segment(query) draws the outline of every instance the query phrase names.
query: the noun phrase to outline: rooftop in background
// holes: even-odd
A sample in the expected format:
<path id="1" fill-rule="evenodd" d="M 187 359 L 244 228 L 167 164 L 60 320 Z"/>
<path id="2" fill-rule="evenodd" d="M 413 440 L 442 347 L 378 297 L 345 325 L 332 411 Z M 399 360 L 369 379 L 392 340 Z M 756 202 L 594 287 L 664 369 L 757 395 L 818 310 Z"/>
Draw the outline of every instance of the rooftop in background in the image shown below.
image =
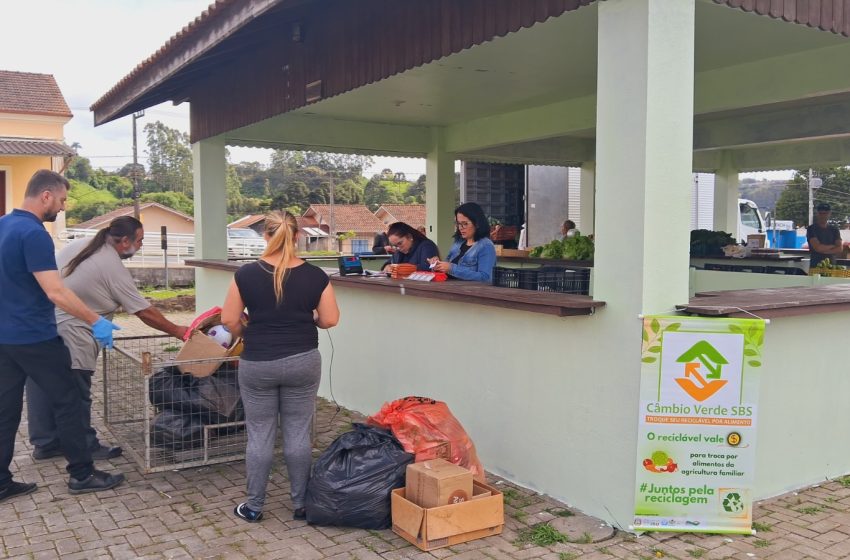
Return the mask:
<path id="1" fill-rule="evenodd" d="M 73 116 L 53 76 L 48 74 L 41 74 L 0 70 L 0 112 L 40 115 L 55 115 L 69 118 Z"/>
<path id="2" fill-rule="evenodd" d="M 408 205 L 400 204 L 382 204 L 374 214 L 385 223 L 392 223 L 398 221 L 404 222 L 415 228 L 425 225 L 426 219 L 426 208 L 424 204 L 412 204 Z M 388 217 L 391 221 L 386 221 Z"/>
<path id="3" fill-rule="evenodd" d="M 77 229 L 99 229 L 106 226 L 114 219 L 123 216 L 132 216 L 134 213 L 134 206 L 129 206 L 120 208 L 78 224 L 69 227 Z M 176 210 L 155 202 L 148 202 L 140 204 L 140 211 L 150 208 L 157 208 L 172 213 L 181 217 L 187 221 L 194 222 L 194 218 Z"/>
<path id="4" fill-rule="evenodd" d="M 340 205 L 336 204 L 333 206 L 334 212 L 334 228 L 337 233 L 349 231 L 360 232 L 379 232 L 384 230 L 384 224 L 364 205 Z M 330 204 L 313 204 L 304 213 L 305 218 L 314 218 L 322 225 L 330 225 Z"/>

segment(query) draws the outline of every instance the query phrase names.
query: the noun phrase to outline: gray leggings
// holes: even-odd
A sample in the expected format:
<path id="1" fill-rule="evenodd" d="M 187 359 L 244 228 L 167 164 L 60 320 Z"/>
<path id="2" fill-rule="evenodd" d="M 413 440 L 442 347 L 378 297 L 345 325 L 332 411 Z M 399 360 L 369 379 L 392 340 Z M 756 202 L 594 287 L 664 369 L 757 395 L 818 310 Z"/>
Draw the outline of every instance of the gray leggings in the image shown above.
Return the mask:
<path id="1" fill-rule="evenodd" d="M 248 508 L 255 511 L 262 511 L 265 501 L 267 483 L 273 460 L 274 447 L 279 417 L 283 434 L 283 452 L 289 477 L 292 504 L 294 509 L 304 507 L 306 488 L 309 477 L 312 457 L 311 426 L 321 374 L 321 357 L 318 349 L 271 361 L 250 361 L 242 359 L 239 364 L 239 385 L 245 413 L 248 438 L 246 457 Z"/>

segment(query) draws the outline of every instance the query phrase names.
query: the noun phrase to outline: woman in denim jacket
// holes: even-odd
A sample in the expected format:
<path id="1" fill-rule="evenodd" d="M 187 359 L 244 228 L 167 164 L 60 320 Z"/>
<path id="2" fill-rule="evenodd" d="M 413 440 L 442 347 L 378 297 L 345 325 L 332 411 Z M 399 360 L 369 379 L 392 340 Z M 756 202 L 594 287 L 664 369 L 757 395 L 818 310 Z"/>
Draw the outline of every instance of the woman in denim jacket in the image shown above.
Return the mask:
<path id="1" fill-rule="evenodd" d="M 470 202 L 460 205 L 455 211 L 457 229 L 454 235 L 455 241 L 448 253 L 446 261 L 439 261 L 432 258 L 433 270 L 445 273 L 457 279 L 491 283 L 492 279 L 493 269 L 496 263 L 496 254 L 494 245 L 489 238 L 490 230 L 489 223 L 483 210 L 478 204 Z"/>

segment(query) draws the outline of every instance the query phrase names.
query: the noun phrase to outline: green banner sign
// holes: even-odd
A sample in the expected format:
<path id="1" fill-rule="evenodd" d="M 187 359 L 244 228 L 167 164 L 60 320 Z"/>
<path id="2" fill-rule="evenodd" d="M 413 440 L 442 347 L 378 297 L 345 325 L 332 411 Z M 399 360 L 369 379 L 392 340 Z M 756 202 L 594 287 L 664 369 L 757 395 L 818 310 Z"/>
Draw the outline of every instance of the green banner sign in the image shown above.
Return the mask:
<path id="1" fill-rule="evenodd" d="M 632 528 L 639 531 L 661 531 L 727 533 L 750 533 L 752 529 L 752 494 L 754 480 L 757 400 L 765 322 L 761 320 L 653 316 L 643 319 L 639 430 L 636 466 L 635 512 Z"/>

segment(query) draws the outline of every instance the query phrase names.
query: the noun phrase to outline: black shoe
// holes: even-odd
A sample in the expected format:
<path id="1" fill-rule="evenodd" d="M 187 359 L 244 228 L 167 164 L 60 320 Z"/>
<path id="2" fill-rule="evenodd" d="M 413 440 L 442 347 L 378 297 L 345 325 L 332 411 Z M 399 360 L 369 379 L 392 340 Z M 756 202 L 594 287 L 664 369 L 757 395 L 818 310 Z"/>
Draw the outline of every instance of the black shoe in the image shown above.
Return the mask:
<path id="1" fill-rule="evenodd" d="M 293 519 L 296 520 L 302 520 L 300 521 L 306 520 L 306 508 L 302 507 L 300 508 L 296 508 L 293 513 Z"/>
<path id="2" fill-rule="evenodd" d="M 79 494 L 107 490 L 115 487 L 121 484 L 125 479 L 125 474 L 119 473 L 114 475 L 98 470 L 94 470 L 92 474 L 87 478 L 83 480 L 78 480 L 71 477 L 68 484 L 70 494 Z"/>
<path id="3" fill-rule="evenodd" d="M 54 458 L 63 456 L 63 451 L 58 447 L 50 447 L 48 448 L 36 446 L 33 451 L 32 456 L 34 460 L 46 460 Z"/>
<path id="4" fill-rule="evenodd" d="M 6 500 L 15 496 L 24 495 L 34 492 L 37 488 L 36 483 L 24 483 L 12 481 L 8 486 L 0 491 L 0 501 Z"/>
<path id="5" fill-rule="evenodd" d="M 246 521 L 251 523 L 255 523 L 261 521 L 263 517 L 263 513 L 261 512 L 255 511 L 248 508 L 246 503 L 242 503 L 234 508 L 234 514 L 238 517 Z"/>
<path id="6" fill-rule="evenodd" d="M 91 451 L 92 460 L 106 460 L 115 458 L 121 456 L 123 452 L 122 448 L 118 446 L 106 446 L 101 444 L 96 448 Z"/>

